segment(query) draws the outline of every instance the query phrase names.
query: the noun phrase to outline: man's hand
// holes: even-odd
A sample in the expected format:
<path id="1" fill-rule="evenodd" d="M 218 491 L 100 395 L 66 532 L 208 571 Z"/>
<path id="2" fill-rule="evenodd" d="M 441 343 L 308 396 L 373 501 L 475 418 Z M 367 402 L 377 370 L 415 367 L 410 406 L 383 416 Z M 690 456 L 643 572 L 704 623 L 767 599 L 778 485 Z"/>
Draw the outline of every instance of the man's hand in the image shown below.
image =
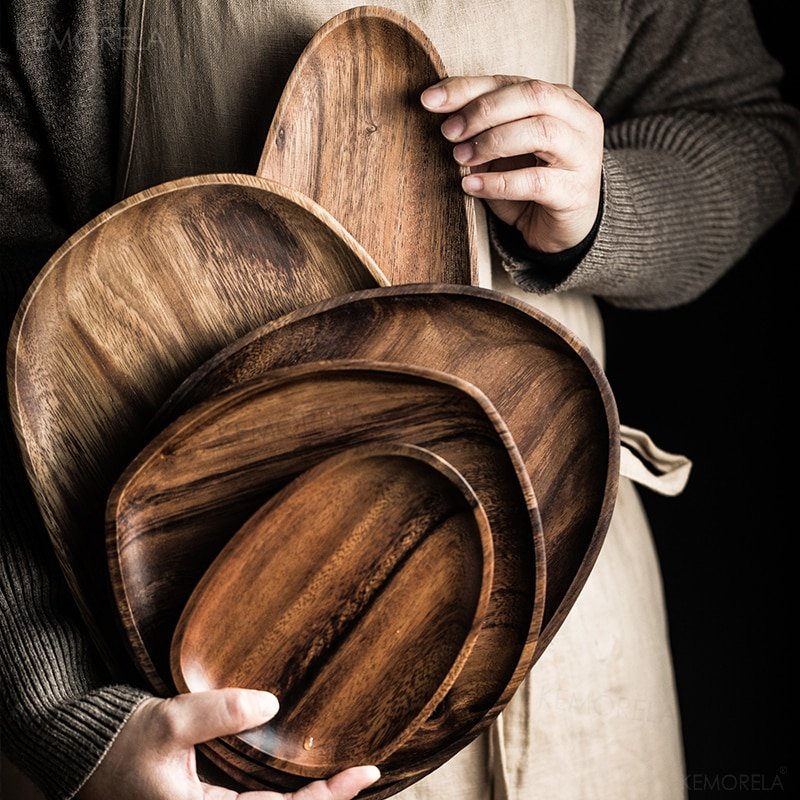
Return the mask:
<path id="1" fill-rule="evenodd" d="M 278 712 L 278 701 L 272 694 L 242 689 L 224 689 L 183 695 L 166 700 L 152 699 L 144 701 L 135 711 L 103 760 L 79 794 L 81 800 L 227 800 L 349 800 L 380 777 L 377 768 L 370 766 L 350 768 L 326 781 L 317 781 L 290 795 L 258 791 L 239 793 L 201 783 L 196 772 L 194 745 L 221 736 L 235 734 L 265 723 Z"/>
<path id="2" fill-rule="evenodd" d="M 515 76 L 450 77 L 424 91 L 421 98 L 424 106 L 431 111 L 449 115 L 441 127 L 444 136 L 456 145 L 452 154 L 459 164 L 472 168 L 471 174 L 463 178 L 462 187 L 467 193 L 484 199 L 499 218 L 518 229 L 529 246 L 541 252 L 559 252 L 579 244 L 592 229 L 597 216 L 600 199 L 604 126 L 600 114 L 570 87 Z"/>

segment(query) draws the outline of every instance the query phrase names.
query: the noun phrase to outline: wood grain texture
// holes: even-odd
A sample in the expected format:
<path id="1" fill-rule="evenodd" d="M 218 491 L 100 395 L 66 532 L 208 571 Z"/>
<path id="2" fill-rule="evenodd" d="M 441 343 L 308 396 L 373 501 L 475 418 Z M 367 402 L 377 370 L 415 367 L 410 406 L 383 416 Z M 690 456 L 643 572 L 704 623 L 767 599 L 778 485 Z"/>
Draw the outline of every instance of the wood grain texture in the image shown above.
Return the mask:
<path id="1" fill-rule="evenodd" d="M 447 76 L 440 58 L 429 39 L 414 23 L 394 11 L 375 7 L 359 7 L 341 13 L 324 25 L 310 41 L 290 76 L 271 124 L 257 174 L 295 187 L 330 211 L 375 259 L 392 284 L 430 282 L 465 284 L 477 283 L 475 200 L 461 191 L 461 172 L 438 128 L 442 120 L 421 106 L 420 92 Z"/>
<path id="2" fill-rule="evenodd" d="M 328 214 L 292 190 L 251 176 L 219 175 L 175 181 L 131 197 L 86 225 L 53 256 L 28 292 L 16 318 L 9 345 L 8 372 L 11 408 L 26 467 L 62 568 L 88 622 L 105 639 L 116 638 L 104 575 L 103 510 L 109 490 L 124 467 L 146 442 L 144 431 L 155 410 L 191 370 L 225 345 L 258 325 L 303 305 L 358 288 L 378 285 L 385 280 L 367 254 Z"/>
<path id="3" fill-rule="evenodd" d="M 358 358 L 376 359 L 445 371 L 472 384 L 486 394 L 506 423 L 530 474 L 542 515 L 547 561 L 547 598 L 544 626 L 537 650 L 538 657 L 561 625 L 595 562 L 612 514 L 618 483 L 619 449 L 618 418 L 612 392 L 601 369 L 583 343 L 550 317 L 523 303 L 480 288 L 448 286 L 403 286 L 360 292 L 292 313 L 251 333 L 213 358 L 181 387 L 162 412 L 168 417 L 206 398 L 282 366 L 321 359 Z"/>
<path id="4" fill-rule="evenodd" d="M 483 394 L 470 385 L 442 373 L 371 363 L 306 364 L 279 370 L 196 406 L 157 436 L 131 465 L 113 490 L 108 509 L 109 564 L 119 609 L 137 663 L 156 690 L 168 690 L 169 644 L 178 618 L 198 580 L 231 537 L 265 500 L 297 475 L 342 450 L 367 443 L 403 442 L 429 449 L 461 472 L 487 512 L 494 549 L 494 583 L 486 619 L 471 654 L 443 703 L 409 740 L 384 762 L 384 785 L 415 772 L 420 776 L 443 761 L 486 727 L 510 698 L 531 664 L 544 607 L 544 539 L 530 482 L 506 426 Z M 243 753 L 243 762 L 256 778 L 276 779 L 275 771 Z"/>
<path id="5" fill-rule="evenodd" d="M 400 443 L 351 448 L 299 476 L 254 514 L 217 557 L 192 594 L 182 614 L 171 645 L 172 674 L 181 692 L 233 686 L 269 690 L 282 699 L 282 710 L 275 720 L 240 737 L 265 755 L 264 762 L 296 775 L 325 777 L 350 766 L 368 763 L 380 766 L 427 719 L 449 691 L 472 650 L 489 604 L 493 570 L 493 546 L 486 512 L 462 476 L 430 451 Z"/>

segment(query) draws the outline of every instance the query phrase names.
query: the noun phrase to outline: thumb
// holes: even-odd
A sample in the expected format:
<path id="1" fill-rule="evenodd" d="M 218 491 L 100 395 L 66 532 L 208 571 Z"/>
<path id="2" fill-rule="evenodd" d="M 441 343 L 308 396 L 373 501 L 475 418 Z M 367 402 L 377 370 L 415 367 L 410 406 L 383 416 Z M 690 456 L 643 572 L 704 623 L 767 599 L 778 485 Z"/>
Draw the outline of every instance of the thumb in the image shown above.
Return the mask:
<path id="1" fill-rule="evenodd" d="M 163 702 L 161 709 L 164 719 L 164 726 L 172 743 L 180 747 L 187 747 L 219 737 L 238 733 L 259 726 L 274 717 L 279 708 L 278 700 L 272 693 L 253 690 L 230 688 L 178 695 Z"/>

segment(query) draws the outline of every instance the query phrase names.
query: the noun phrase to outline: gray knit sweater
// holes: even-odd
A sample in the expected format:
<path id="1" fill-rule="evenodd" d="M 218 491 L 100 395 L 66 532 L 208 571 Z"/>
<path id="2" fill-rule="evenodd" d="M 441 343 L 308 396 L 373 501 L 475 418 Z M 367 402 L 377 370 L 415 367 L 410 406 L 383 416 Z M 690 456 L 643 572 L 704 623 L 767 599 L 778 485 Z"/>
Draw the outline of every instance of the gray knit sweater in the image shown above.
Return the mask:
<path id="1" fill-rule="evenodd" d="M 504 239 L 518 281 L 531 290 L 580 289 L 628 306 L 661 307 L 689 301 L 716 280 L 787 207 L 800 174 L 800 117 L 778 99 L 779 70 L 763 51 L 745 0 L 575 0 L 577 27 L 576 88 L 603 113 L 607 124 L 602 221 L 592 246 L 579 263 L 554 280 L 546 265 Z M 98 0 L 4 0 L 0 22 L 0 278 L 4 342 L 16 307 L 39 267 L 70 233 L 112 202 L 119 107 L 119 53 L 114 34 L 120 27 L 121 3 Z M 105 674 L 87 638 L 54 559 L 19 462 L 4 397 L 2 403 L 2 526 L 0 574 L 0 711 L 3 749 L 54 798 L 71 798 L 89 776 L 144 693 Z M 67 30 L 104 32 L 72 46 L 63 38 Z M 257 149 L 252 162 L 233 165 L 243 172 L 255 171 Z"/>

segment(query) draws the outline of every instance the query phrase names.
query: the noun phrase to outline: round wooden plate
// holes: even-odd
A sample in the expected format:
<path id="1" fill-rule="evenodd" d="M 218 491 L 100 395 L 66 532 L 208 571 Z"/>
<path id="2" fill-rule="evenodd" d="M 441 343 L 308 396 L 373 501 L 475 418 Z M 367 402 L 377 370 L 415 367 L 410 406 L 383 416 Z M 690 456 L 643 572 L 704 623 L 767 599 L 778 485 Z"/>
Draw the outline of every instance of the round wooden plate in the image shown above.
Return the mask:
<path id="1" fill-rule="evenodd" d="M 103 575 L 103 509 L 113 482 L 145 442 L 143 431 L 157 408 L 197 365 L 249 330 L 298 307 L 359 288 L 386 283 L 370 257 L 330 215 L 294 190 L 252 176 L 214 175 L 179 180 L 150 189 L 123 201 L 82 228 L 51 258 L 29 290 L 16 317 L 8 352 L 10 403 L 26 469 L 63 570 L 83 612 L 103 644 L 119 638 Z"/>
<path id="2" fill-rule="evenodd" d="M 273 497 L 249 519 L 218 556 L 191 595 L 172 640 L 172 675 L 180 691 L 200 691 L 231 686 L 269 690 L 282 699 L 282 710 L 274 721 L 240 737 L 265 756 L 263 762 L 296 775 L 323 778 L 350 766 L 383 762 L 427 720 L 449 691 L 472 650 L 489 604 L 493 569 L 493 548 L 488 519 L 478 499 L 460 474 L 432 452 L 405 444 L 380 444 L 351 448 L 307 471 Z"/>
<path id="3" fill-rule="evenodd" d="M 197 405 L 156 437 L 126 471 L 114 489 L 108 507 L 109 564 L 119 610 L 136 662 L 156 690 L 169 691 L 169 644 L 179 616 L 197 582 L 234 533 L 266 499 L 299 474 L 344 449 L 367 443 L 403 442 L 430 449 L 460 472 L 483 504 L 490 524 L 495 557 L 494 582 L 485 624 L 478 634 L 472 653 L 437 711 L 382 764 L 384 783 L 424 773 L 443 762 L 486 727 L 507 702 L 527 672 L 534 653 L 544 605 L 543 536 L 530 482 L 503 421 L 483 394 L 465 382 L 440 373 L 393 364 L 333 362 L 285 368 Z M 276 780 L 275 770 L 262 765 L 256 752 L 242 754 L 241 766 L 255 777 Z M 235 749 L 245 750 L 241 742 L 233 740 Z"/>

